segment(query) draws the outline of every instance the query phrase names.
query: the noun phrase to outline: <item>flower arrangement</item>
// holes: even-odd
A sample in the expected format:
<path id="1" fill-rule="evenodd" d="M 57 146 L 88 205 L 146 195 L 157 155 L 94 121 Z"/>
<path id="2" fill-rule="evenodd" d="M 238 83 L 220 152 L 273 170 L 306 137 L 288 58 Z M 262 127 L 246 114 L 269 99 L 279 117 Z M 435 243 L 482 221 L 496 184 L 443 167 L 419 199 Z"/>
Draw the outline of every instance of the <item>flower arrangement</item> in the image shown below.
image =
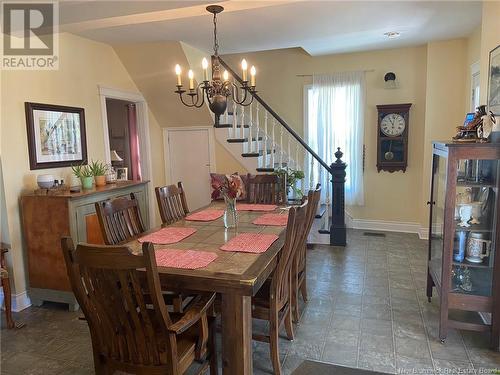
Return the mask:
<path id="1" fill-rule="evenodd" d="M 222 196 L 228 199 L 235 199 L 239 197 L 243 194 L 243 183 L 241 177 L 238 175 L 235 174 L 231 175 L 226 175 L 223 183 L 217 181 L 212 183 L 213 191 L 211 196 L 213 200 L 217 199 Z"/>

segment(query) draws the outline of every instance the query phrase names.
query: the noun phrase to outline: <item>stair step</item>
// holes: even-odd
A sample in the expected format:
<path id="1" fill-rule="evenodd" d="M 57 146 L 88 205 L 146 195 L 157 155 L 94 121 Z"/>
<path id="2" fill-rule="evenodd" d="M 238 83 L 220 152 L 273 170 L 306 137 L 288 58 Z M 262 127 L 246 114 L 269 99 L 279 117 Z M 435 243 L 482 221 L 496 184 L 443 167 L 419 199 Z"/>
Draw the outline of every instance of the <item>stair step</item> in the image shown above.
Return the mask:
<path id="1" fill-rule="evenodd" d="M 248 138 L 230 138 L 226 140 L 228 141 L 226 142 L 233 143 L 243 143 L 248 142 Z M 252 140 L 254 141 L 258 140 L 254 137 L 252 137 Z M 263 139 L 264 138 L 260 137 L 258 139 L 259 141 Z"/>
<path id="2" fill-rule="evenodd" d="M 255 169 L 259 172 L 274 172 L 275 170 L 274 168 L 266 167 L 268 168 L 262 167 L 261 168 L 257 168 Z"/>
<path id="3" fill-rule="evenodd" d="M 260 151 L 259 153 L 255 152 L 250 152 L 252 153 L 241 153 L 242 157 L 257 157 L 261 156 L 261 155 Z"/>
<path id="4" fill-rule="evenodd" d="M 315 218 L 319 219 L 322 218 L 325 213 L 327 209 L 327 208 L 326 204 L 322 204 L 318 206 L 318 209 Z"/>
<path id="5" fill-rule="evenodd" d="M 231 128 L 232 126 L 232 124 L 221 124 L 217 125 L 214 125 L 214 128 Z"/>

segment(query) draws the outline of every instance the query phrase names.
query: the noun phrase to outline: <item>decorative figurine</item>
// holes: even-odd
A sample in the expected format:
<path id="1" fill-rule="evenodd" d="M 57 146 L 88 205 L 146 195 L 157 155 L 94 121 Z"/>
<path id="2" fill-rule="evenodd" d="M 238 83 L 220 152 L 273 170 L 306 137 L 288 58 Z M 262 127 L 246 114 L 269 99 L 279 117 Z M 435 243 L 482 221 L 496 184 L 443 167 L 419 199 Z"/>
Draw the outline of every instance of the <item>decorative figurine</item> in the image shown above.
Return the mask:
<path id="1" fill-rule="evenodd" d="M 480 140 L 484 142 L 487 142 L 493 130 L 493 128 L 496 123 L 496 119 L 492 111 L 490 111 L 489 114 L 486 114 L 481 117 L 481 124 L 478 126 L 477 131 L 477 135 Z"/>
<path id="2" fill-rule="evenodd" d="M 477 108 L 473 118 L 471 121 L 465 121 L 462 126 L 457 127 L 457 134 L 453 138 L 454 141 L 463 142 L 474 142 L 478 141 L 478 128 L 482 126 L 483 119 L 482 121 L 483 116 L 487 115 L 485 105 L 481 105 L 477 107 Z"/>

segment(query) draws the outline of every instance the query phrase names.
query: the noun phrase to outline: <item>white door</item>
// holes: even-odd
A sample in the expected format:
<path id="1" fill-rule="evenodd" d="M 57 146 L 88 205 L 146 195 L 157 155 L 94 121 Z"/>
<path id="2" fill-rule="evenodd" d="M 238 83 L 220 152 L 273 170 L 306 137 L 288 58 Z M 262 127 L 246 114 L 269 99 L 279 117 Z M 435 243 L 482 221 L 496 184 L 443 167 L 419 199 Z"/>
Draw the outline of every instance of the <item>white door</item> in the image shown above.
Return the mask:
<path id="1" fill-rule="evenodd" d="M 182 181 L 186 192 L 188 206 L 190 211 L 194 210 L 209 204 L 211 200 L 210 169 L 210 154 L 211 150 L 209 129 L 166 129 L 166 136 L 168 144 L 166 158 L 167 156 L 166 165 L 169 165 L 168 171 L 171 183 L 176 185 L 178 181 Z"/>

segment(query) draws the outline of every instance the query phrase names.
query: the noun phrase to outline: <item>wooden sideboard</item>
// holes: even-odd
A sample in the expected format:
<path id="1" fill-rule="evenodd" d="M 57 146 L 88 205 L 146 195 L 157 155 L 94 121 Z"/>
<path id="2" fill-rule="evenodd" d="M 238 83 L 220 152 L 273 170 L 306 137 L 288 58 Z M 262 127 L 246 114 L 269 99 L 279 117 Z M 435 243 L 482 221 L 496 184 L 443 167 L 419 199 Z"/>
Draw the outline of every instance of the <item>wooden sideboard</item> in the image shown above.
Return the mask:
<path id="1" fill-rule="evenodd" d="M 134 193 L 139 201 L 141 213 L 145 226 L 149 229 L 148 194 L 148 181 L 128 181 L 108 185 L 90 190 L 83 190 L 77 193 L 66 191 L 56 195 L 46 195 L 26 194 L 21 197 L 22 219 L 28 264 L 29 284 L 29 296 L 33 305 L 39 306 L 45 301 L 68 303 L 70 310 L 76 310 L 79 306 L 71 290 L 60 243 L 61 237 L 70 235 L 75 243 L 84 242 L 98 244 L 104 244 L 95 210 L 95 203 L 104 200 L 124 196 Z"/>

